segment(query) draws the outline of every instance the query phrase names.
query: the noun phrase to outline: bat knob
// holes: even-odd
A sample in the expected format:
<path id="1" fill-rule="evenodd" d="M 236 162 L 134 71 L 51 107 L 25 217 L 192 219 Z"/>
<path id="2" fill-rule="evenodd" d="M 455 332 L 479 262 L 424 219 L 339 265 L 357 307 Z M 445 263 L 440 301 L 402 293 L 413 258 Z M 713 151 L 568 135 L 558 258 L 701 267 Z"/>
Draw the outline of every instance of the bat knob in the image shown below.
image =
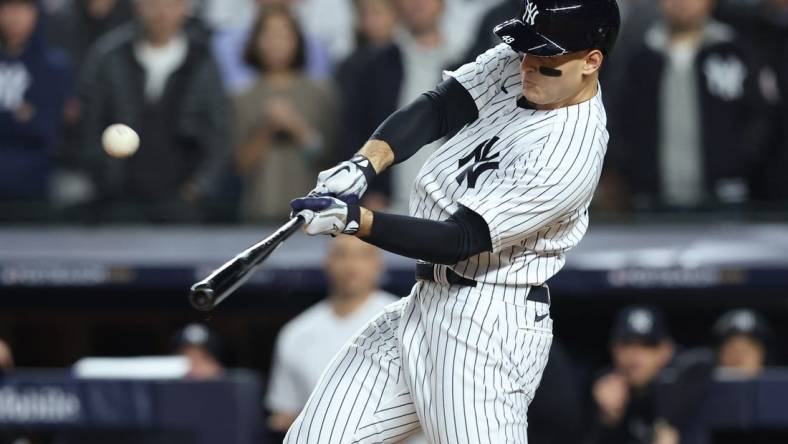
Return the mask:
<path id="1" fill-rule="evenodd" d="M 202 311 L 211 311 L 215 306 L 214 290 L 208 287 L 199 284 L 192 287 L 189 297 L 191 305 L 196 309 Z"/>

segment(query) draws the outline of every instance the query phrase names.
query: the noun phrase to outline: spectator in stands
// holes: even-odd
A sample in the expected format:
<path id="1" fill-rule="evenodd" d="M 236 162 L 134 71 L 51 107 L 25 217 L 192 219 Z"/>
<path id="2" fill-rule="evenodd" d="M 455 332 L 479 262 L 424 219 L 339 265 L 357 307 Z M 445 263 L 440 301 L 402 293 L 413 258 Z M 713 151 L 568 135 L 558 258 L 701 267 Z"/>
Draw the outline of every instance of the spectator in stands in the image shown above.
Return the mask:
<path id="1" fill-rule="evenodd" d="M 783 210 L 788 199 L 788 176 L 784 173 L 788 168 L 788 31 L 788 0 L 770 0 L 771 7 L 767 16 L 771 18 L 770 27 L 773 31 L 774 39 L 777 43 L 771 54 L 776 75 L 777 97 L 777 112 L 773 127 L 774 133 L 770 150 L 763 158 L 763 169 L 757 172 L 764 180 L 762 187 L 762 200 L 779 203 Z"/>
<path id="2" fill-rule="evenodd" d="M 767 321 L 759 314 L 752 310 L 746 309 L 731 310 L 723 315 L 714 324 L 713 331 L 717 344 L 717 360 L 718 366 L 725 370 L 751 377 L 757 376 L 763 369 L 767 361 L 768 345 L 771 335 L 771 329 Z"/>
<path id="3" fill-rule="evenodd" d="M 355 27 L 355 50 L 348 58 L 343 61 L 338 70 L 337 77 L 343 78 L 343 71 L 350 69 L 358 69 L 366 63 L 368 58 L 371 54 L 392 44 L 395 31 L 398 24 L 398 17 L 394 0 L 354 0 L 356 18 Z"/>
<path id="4" fill-rule="evenodd" d="M 634 443 L 651 444 L 654 437 L 654 427 L 657 420 L 655 392 L 655 383 L 660 373 L 671 361 L 674 351 L 674 346 L 662 313 L 654 308 L 643 306 L 631 306 L 624 309 L 618 313 L 611 332 L 610 351 L 613 358 L 613 368 L 597 380 L 593 385 L 592 394 L 596 409 L 593 429 L 590 434 L 590 442 L 610 444 L 619 443 Z"/>
<path id="5" fill-rule="evenodd" d="M 295 14 L 306 33 L 318 40 L 328 51 L 332 61 L 338 62 L 344 59 L 353 49 L 353 8 L 351 0 L 289 0 L 293 7 Z"/>
<path id="6" fill-rule="evenodd" d="M 397 0 L 399 13 L 404 29 L 395 34 L 395 42 L 399 50 L 400 64 L 399 79 L 399 86 L 394 90 L 398 95 L 395 110 L 416 99 L 419 95 L 435 86 L 441 79 L 441 72 L 458 58 L 464 49 L 442 32 L 441 22 L 445 9 L 445 0 Z M 416 154 L 392 171 L 392 198 L 393 208 L 397 211 L 407 213 L 410 193 L 417 174 L 426 160 L 444 140 L 438 140 L 422 149 Z"/>
<path id="7" fill-rule="evenodd" d="M 721 2 L 720 15 L 725 19 L 736 25 L 755 42 L 760 52 L 764 54 L 773 72 L 766 71 L 760 79 L 775 110 L 772 121 L 772 132 L 767 151 L 761 158 L 752 175 L 754 183 L 753 195 L 758 201 L 779 205 L 779 209 L 784 209 L 788 198 L 788 177 L 784 173 L 788 166 L 788 32 L 788 0 L 763 0 L 757 1 L 727 0 Z"/>
<path id="8" fill-rule="evenodd" d="M 640 42 L 646 29 L 657 18 L 658 12 L 657 2 L 653 0 L 618 0 L 621 15 L 622 27 L 617 40 L 615 49 L 616 57 L 609 59 L 615 63 L 622 58 L 621 52 L 626 52 L 626 47 L 633 42 Z M 516 16 L 522 5 L 522 0 L 504 0 L 486 12 L 482 18 L 471 42 L 461 59 L 456 62 L 457 67 L 475 58 L 488 49 L 501 43 L 500 39 L 492 32 L 495 26 L 511 18 Z M 606 91 L 615 85 L 604 83 Z"/>
<path id="9" fill-rule="evenodd" d="M 350 236 L 339 236 L 333 242 L 327 254 L 324 264 L 330 288 L 327 297 L 294 318 L 283 327 L 276 341 L 266 405 L 272 414 L 268 421 L 271 429 L 284 433 L 305 405 L 323 370 L 348 339 L 386 306 L 396 300 L 394 296 L 378 289 L 378 284 L 382 268 L 382 260 L 376 248 Z"/>
<path id="10" fill-rule="evenodd" d="M 195 0 L 194 12 L 199 17 L 207 24 L 209 28 L 216 31 L 226 29 L 244 27 L 250 26 L 250 19 L 256 16 L 256 0 Z"/>
<path id="11" fill-rule="evenodd" d="M 347 115 L 357 116 L 358 120 L 342 131 L 354 143 L 366 141 L 382 121 L 397 109 L 411 101 L 440 82 L 442 70 L 458 57 L 461 49 L 452 45 L 441 32 L 440 23 L 444 8 L 444 0 L 395 0 L 402 26 L 394 35 L 394 44 L 378 50 L 359 74 L 354 97 L 347 99 Z M 410 192 L 415 176 L 426 159 L 442 141 L 438 141 L 423 148 L 414 156 L 399 166 L 392 174 L 390 193 L 395 208 L 406 211 Z M 362 145 L 354 145 L 350 150 L 358 149 Z"/>
<path id="12" fill-rule="evenodd" d="M 623 61 L 628 59 L 632 51 L 638 49 L 642 43 L 646 32 L 661 16 L 660 5 L 660 1 L 648 0 L 619 0 L 618 3 L 620 7 L 621 19 L 621 27 L 615 49 L 615 58 L 611 57 L 610 61 L 615 63 L 619 61 Z M 608 88 L 615 86 L 609 83 Z"/>
<path id="13" fill-rule="evenodd" d="M 450 46 L 457 49 L 456 56 L 461 56 L 466 53 L 477 38 L 478 34 L 473 30 L 479 30 L 483 20 L 491 10 L 506 2 L 510 2 L 514 0 L 444 0 L 445 10 L 441 20 L 442 33 L 451 41 Z M 516 12 L 502 20 L 503 22 L 516 16 Z M 492 26 L 486 31 L 492 35 Z M 471 32 L 456 32 L 459 30 L 466 30 Z M 456 68 L 453 64 L 448 68 Z M 474 59 L 479 53 L 473 55 Z M 462 59 L 454 59 L 457 61 Z"/>
<path id="14" fill-rule="evenodd" d="M 286 8 L 280 5 L 262 9 L 246 48 L 245 60 L 259 71 L 259 76 L 253 87 L 236 97 L 237 138 L 236 163 L 237 170 L 244 183 L 241 206 L 242 220 L 255 221 L 287 217 L 290 210 L 288 202 L 313 186 L 314 178 L 330 155 L 336 133 L 338 105 L 335 93 L 330 86 L 311 79 L 304 73 L 304 41 L 300 28 Z"/>
<path id="15" fill-rule="evenodd" d="M 49 18 L 48 27 L 48 40 L 51 44 L 60 46 L 67 52 L 72 61 L 77 79 L 90 48 L 102 35 L 129 21 L 132 13 L 128 0 L 73 0 L 66 4 Z M 60 209 L 75 206 L 89 201 L 93 193 L 89 178 L 81 165 L 79 123 L 81 112 L 80 102 L 73 93 L 66 101 L 63 126 L 55 158 L 57 168 L 53 176 L 52 197 L 53 205 Z"/>
<path id="16" fill-rule="evenodd" d="M 77 69 L 82 66 L 90 48 L 101 36 L 127 22 L 132 19 L 132 10 L 127 0 L 73 0 L 50 18 L 50 25 L 48 29 L 49 41 L 60 46 L 67 51 Z"/>
<path id="17" fill-rule="evenodd" d="M 299 17 L 307 30 L 325 39 L 328 43 L 335 60 L 342 60 L 354 49 L 352 25 L 354 14 L 351 2 L 346 0 L 294 0 L 294 4 Z M 449 48 L 455 58 L 468 46 L 473 37 L 471 33 L 464 31 L 476 28 L 479 20 L 487 10 L 498 4 L 502 0 L 441 0 L 441 12 L 438 24 L 445 48 Z M 428 2 L 423 2 L 425 7 L 423 12 L 432 7 Z M 407 7 L 414 9 L 412 5 Z"/>
<path id="18" fill-rule="evenodd" d="M 229 145 L 229 109 L 215 62 L 204 42 L 183 27 L 191 0 L 136 0 L 137 22 L 107 34 L 97 43 L 84 69 L 79 91 L 83 106 L 83 145 L 90 162 L 104 217 L 126 221 L 179 222 L 194 222 L 200 220 L 199 207 L 202 199 L 210 197 L 216 182 L 225 170 Z M 141 146 L 137 153 L 128 159 L 115 159 L 105 155 L 100 147 L 100 135 L 107 125 L 116 122 L 126 123 L 140 134 Z"/>
<path id="19" fill-rule="evenodd" d="M 14 365 L 14 361 L 11 349 L 7 342 L 1 339 L 0 340 L 0 375 L 9 371 L 13 369 Z"/>
<path id="20" fill-rule="evenodd" d="M 533 443 L 546 444 L 564 444 L 578 441 L 578 437 L 582 434 L 581 426 L 583 418 L 583 391 L 580 387 L 576 372 L 577 366 L 561 341 L 554 337 L 551 344 L 548 361 L 542 376 L 539 387 L 532 402 L 528 407 L 527 417 L 528 421 L 528 441 Z"/>
<path id="21" fill-rule="evenodd" d="M 244 49 L 249 40 L 260 8 L 281 6 L 286 8 L 292 12 L 292 6 L 293 0 L 251 0 L 252 6 L 250 14 L 241 14 L 234 10 L 233 14 L 244 19 L 236 25 L 216 28 L 212 40 L 213 51 L 219 63 L 225 85 L 231 93 L 236 94 L 244 91 L 253 85 L 258 75 L 258 71 L 246 62 Z M 304 33 L 302 28 L 304 43 L 305 64 L 304 69 L 308 76 L 317 80 L 329 78 L 333 65 L 332 61 L 325 43 L 315 36 L 308 33 Z M 216 0 L 212 3 L 219 4 L 222 9 L 227 8 L 223 0 Z"/>
<path id="22" fill-rule="evenodd" d="M 354 15 L 353 2 L 349 0 L 290 0 L 294 8 L 296 15 L 306 32 L 320 40 L 328 49 L 334 61 L 339 62 L 345 59 L 354 49 L 354 30 L 353 25 Z M 482 11 L 501 0 L 441 0 L 441 19 L 437 25 L 443 29 L 444 45 L 451 50 L 455 58 L 467 44 L 469 37 L 467 32 L 458 32 L 458 30 L 472 29 L 475 25 L 476 19 L 482 15 Z M 428 1 L 421 2 L 417 0 L 413 3 L 423 3 L 426 8 L 433 8 Z M 414 5 L 409 6 L 412 10 Z"/>
<path id="23" fill-rule="evenodd" d="M 498 5 L 487 11 L 482 19 L 471 43 L 466 51 L 460 60 L 455 61 L 455 65 L 458 67 L 465 63 L 475 59 L 478 55 L 495 46 L 501 43 L 500 39 L 493 32 L 494 27 L 503 22 L 517 16 L 522 4 L 522 0 L 504 0 Z"/>
<path id="24" fill-rule="evenodd" d="M 611 169 L 622 177 L 628 189 L 632 205 L 636 208 L 693 208 L 705 205 L 735 204 L 747 201 L 749 193 L 748 175 L 762 150 L 767 132 L 766 108 L 763 95 L 758 83 L 760 68 L 752 59 L 753 50 L 748 49 L 732 28 L 709 17 L 714 0 L 661 0 L 662 19 L 648 30 L 640 46 L 624 62 L 623 81 L 611 108 Z"/>
<path id="25" fill-rule="evenodd" d="M 341 131 L 342 142 L 336 151 L 334 160 L 339 161 L 351 157 L 366 141 L 385 116 L 385 111 L 390 109 L 391 104 L 387 103 L 380 109 L 373 106 L 381 103 L 369 100 L 369 94 L 383 94 L 383 91 L 369 91 L 362 93 L 360 85 L 371 80 L 364 77 L 369 74 L 370 66 L 378 55 L 387 51 L 395 51 L 393 40 L 398 23 L 398 16 L 394 0 L 355 0 L 356 24 L 356 50 L 340 64 L 337 70 L 336 77 L 342 99 L 343 109 L 343 131 Z M 364 198 L 364 205 L 370 208 L 384 209 L 389 205 L 390 187 L 390 171 L 384 171 L 373 180 Z"/>
<path id="26" fill-rule="evenodd" d="M 37 0 L 0 0 L 0 160 L 0 202 L 47 202 L 49 179 L 52 166 L 51 158 L 63 115 L 64 102 L 69 93 L 71 78 L 71 66 L 66 55 L 60 51 L 49 47 L 44 40 L 43 19 Z"/>
<path id="27" fill-rule="evenodd" d="M 203 324 L 195 323 L 188 325 L 176 333 L 173 339 L 173 354 L 188 358 L 190 365 L 188 377 L 192 379 L 214 379 L 222 376 L 224 369 L 222 365 L 222 347 L 221 340 L 218 335 Z"/>

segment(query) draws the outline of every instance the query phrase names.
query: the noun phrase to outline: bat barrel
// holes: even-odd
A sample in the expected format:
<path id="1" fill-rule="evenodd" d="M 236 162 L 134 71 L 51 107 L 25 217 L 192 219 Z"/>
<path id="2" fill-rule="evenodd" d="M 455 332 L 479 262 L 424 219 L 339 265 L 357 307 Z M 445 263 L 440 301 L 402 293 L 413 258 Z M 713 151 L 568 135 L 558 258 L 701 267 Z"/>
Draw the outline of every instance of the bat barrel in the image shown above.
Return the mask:
<path id="1" fill-rule="evenodd" d="M 196 309 L 202 311 L 210 311 L 248 279 L 255 268 L 277 248 L 281 243 L 292 235 L 304 222 L 303 216 L 297 216 L 285 224 L 270 236 L 245 250 L 210 274 L 209 276 L 193 285 L 190 290 L 189 295 L 190 304 Z"/>

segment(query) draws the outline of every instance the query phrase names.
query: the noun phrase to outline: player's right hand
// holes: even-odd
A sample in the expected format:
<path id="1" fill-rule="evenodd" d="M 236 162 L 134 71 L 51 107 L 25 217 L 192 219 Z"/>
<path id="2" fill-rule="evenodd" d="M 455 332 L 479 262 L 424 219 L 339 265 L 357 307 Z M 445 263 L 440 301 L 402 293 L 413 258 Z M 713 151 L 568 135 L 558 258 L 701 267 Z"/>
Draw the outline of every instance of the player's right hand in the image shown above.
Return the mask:
<path id="1" fill-rule="evenodd" d="M 376 173 L 370 161 L 364 155 L 357 154 L 349 160 L 341 162 L 332 168 L 323 171 L 319 173 L 316 186 L 309 194 L 320 196 L 326 195 L 346 200 L 354 198 L 359 200 L 367 189 L 369 183 Z"/>
<path id="2" fill-rule="evenodd" d="M 356 234 L 360 225 L 360 207 L 356 204 L 348 204 L 347 202 L 334 197 L 322 196 L 307 196 L 291 200 L 291 206 L 292 210 L 291 217 L 298 215 L 303 217 L 305 221 L 303 227 L 304 232 L 310 235 L 324 234 L 334 236 L 341 234 Z"/>

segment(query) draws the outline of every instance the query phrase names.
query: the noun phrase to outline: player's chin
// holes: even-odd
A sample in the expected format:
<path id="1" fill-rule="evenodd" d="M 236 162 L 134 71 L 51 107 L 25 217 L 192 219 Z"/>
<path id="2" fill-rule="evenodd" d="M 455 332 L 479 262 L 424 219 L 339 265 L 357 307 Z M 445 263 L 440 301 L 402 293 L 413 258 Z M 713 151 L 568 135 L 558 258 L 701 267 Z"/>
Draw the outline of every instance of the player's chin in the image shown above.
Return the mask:
<path id="1" fill-rule="evenodd" d="M 545 104 L 545 97 L 541 90 L 540 90 L 538 86 L 529 86 L 523 89 L 523 94 L 527 101 L 533 104 L 537 105 L 541 105 Z"/>

